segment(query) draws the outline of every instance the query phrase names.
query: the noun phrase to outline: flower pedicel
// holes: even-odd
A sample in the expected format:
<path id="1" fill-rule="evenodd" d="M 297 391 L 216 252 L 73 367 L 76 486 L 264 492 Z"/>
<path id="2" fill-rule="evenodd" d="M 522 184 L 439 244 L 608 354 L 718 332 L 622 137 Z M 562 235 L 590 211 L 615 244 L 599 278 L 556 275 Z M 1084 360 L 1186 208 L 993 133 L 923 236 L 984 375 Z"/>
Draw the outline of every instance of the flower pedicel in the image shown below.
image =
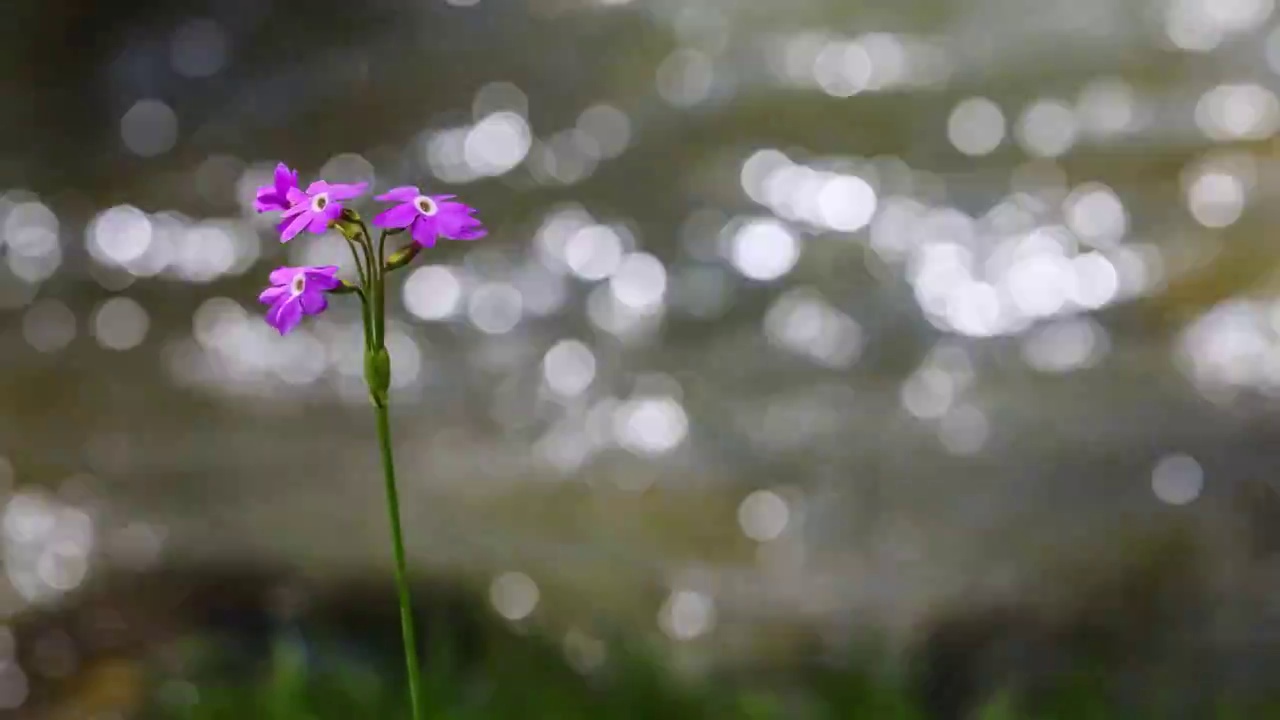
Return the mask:
<path id="1" fill-rule="evenodd" d="M 488 234 L 472 208 L 455 200 L 453 195 L 426 195 L 413 185 L 394 188 L 376 199 L 396 204 L 375 216 L 373 224 L 382 229 L 376 243 L 360 215 L 343 204 L 363 195 L 368 184 L 331 184 L 322 180 L 311 183 L 305 191 L 300 188 L 297 171 L 281 163 L 276 168 L 272 184 L 258 188 L 254 205 L 258 212 L 281 212 L 282 222 L 277 226 L 281 242 L 288 242 L 303 232 L 322 234 L 332 228 L 339 231 L 354 256 L 358 282 L 340 280 L 337 267 L 279 267 L 269 275 L 270 286 L 259 295 L 260 302 L 269 306 L 265 320 L 283 336 L 297 326 L 304 316 L 319 314 L 328 307 L 328 295 L 356 294 L 361 304 L 365 349 L 365 378 L 376 417 L 383 469 L 411 706 L 414 720 L 425 720 L 419 663 L 413 622 L 388 417 L 388 391 L 390 384 L 390 359 L 385 346 L 385 276 L 411 263 L 421 249 L 433 247 L 439 238 L 474 241 Z M 407 231 L 414 242 L 388 255 L 386 251 L 387 238 Z"/>

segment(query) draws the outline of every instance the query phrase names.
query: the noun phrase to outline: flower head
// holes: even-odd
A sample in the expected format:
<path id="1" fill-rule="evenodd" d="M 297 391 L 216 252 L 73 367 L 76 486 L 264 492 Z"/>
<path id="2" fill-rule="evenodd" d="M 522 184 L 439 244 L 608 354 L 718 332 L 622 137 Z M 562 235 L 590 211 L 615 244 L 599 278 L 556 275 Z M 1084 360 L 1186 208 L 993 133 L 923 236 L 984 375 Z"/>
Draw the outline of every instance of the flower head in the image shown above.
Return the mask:
<path id="1" fill-rule="evenodd" d="M 287 194 L 289 206 L 283 213 L 284 221 L 281 225 L 281 242 L 287 242 L 304 230 L 318 234 L 325 232 L 341 215 L 343 210 L 342 201 L 353 199 L 365 191 L 368 183 L 344 184 L 331 184 L 324 181 L 318 181 L 311 184 L 305 192 L 295 187 L 290 189 Z"/>
<path id="2" fill-rule="evenodd" d="M 308 267 L 279 267 L 268 276 L 272 286 L 262 292 L 259 297 L 259 301 L 270 306 L 266 315 L 266 321 L 282 335 L 286 334 L 299 323 L 303 315 L 314 315 L 324 311 L 327 307 L 326 293 L 339 287 L 342 283 L 336 276 L 339 269 L 335 266 Z"/>
<path id="3" fill-rule="evenodd" d="M 298 172 L 289 168 L 283 163 L 279 163 L 275 170 L 273 184 L 261 186 L 256 191 L 254 206 L 258 213 L 270 211 L 277 211 L 286 210 L 291 206 L 288 197 L 289 191 L 298 188 Z"/>
<path id="4" fill-rule="evenodd" d="M 408 228 L 414 240 L 425 248 L 434 246 L 438 237 L 457 240 L 471 240 L 484 237 L 487 233 L 480 220 L 472 217 L 476 210 L 462 203 L 453 201 L 454 195 L 425 195 L 415 186 L 402 186 L 376 197 L 379 201 L 399 203 L 373 218 L 374 225 L 389 229 L 399 229 Z"/>

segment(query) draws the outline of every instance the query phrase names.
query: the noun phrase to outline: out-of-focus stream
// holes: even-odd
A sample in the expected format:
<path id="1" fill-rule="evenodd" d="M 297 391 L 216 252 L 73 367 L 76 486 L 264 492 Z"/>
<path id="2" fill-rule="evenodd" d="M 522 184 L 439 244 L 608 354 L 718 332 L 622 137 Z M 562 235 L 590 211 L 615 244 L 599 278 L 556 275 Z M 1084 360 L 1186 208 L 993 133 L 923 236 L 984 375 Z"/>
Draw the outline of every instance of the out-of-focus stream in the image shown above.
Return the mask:
<path id="1" fill-rule="evenodd" d="M 247 202 L 279 158 L 331 179 L 448 186 L 480 209 L 493 234 L 479 244 L 444 244 L 401 279 L 392 330 L 397 444 L 414 562 L 486 587 L 503 615 L 545 614 L 559 628 L 600 616 L 643 632 L 743 649 L 739 633 L 769 623 L 863 624 L 901 634 L 939 612 L 1009 599 L 1041 608 L 1070 605 L 1091 579 L 1121 575 L 1172 532 L 1195 537 L 1214 613 L 1264 624 L 1271 551 L 1263 532 L 1278 453 L 1273 415 L 1280 373 L 1271 204 L 1280 186 L 1270 138 L 1280 126 L 1280 40 L 1269 0 L 900 3 L 872 8 L 833 2 L 482 2 L 466 7 L 384 0 L 356 22 L 352 7 L 220 4 L 216 12 L 136 6 L 78 50 L 88 5 L 66 2 L 28 11 L 39 31 L 9 38 L 0 75 L 16 101 L 0 112 L 5 182 L 0 272 L 0 449 L 11 494 L 3 516 L 9 609 L 74 590 L 86 574 L 115 562 L 278 561 L 333 575 L 385 565 L 384 516 L 352 307 L 338 307 L 283 340 L 272 335 L 253 300 L 269 269 L 279 262 L 345 262 L 337 237 L 300 239 L 282 248 Z"/>

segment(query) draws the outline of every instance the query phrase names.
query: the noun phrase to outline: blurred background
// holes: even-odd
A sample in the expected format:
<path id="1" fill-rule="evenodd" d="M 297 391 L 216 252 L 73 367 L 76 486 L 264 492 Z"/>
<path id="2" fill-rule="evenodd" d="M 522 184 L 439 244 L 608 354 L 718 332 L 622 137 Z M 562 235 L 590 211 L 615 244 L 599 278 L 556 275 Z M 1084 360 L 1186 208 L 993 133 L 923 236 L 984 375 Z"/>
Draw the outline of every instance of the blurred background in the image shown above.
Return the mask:
<path id="1" fill-rule="evenodd" d="M 1154 717 L 1211 717 L 1226 702 L 1262 702 L 1280 668 L 1280 422 L 1280 249 L 1273 236 L 1280 185 L 1280 23 L 1273 0 L 965 0 L 859 3 L 836 0 L 138 0 L 132 3 L 10 1 L 0 36 L 0 530 L 0 715 L 22 718 L 401 717 L 398 633 L 373 423 L 362 380 L 357 308 L 341 302 L 282 340 L 264 322 L 255 296 L 277 264 L 351 264 L 337 234 L 281 244 L 251 198 L 281 159 L 310 179 L 420 185 L 476 205 L 492 234 L 481 243 L 442 243 L 396 277 L 391 291 L 394 431 L 411 562 L 420 588 L 433 702 L 440 717 L 956 717 L 989 701 L 1033 704 L 1085 669 L 1094 687 L 1068 699 L 1134 708 L 1164 703 Z"/>

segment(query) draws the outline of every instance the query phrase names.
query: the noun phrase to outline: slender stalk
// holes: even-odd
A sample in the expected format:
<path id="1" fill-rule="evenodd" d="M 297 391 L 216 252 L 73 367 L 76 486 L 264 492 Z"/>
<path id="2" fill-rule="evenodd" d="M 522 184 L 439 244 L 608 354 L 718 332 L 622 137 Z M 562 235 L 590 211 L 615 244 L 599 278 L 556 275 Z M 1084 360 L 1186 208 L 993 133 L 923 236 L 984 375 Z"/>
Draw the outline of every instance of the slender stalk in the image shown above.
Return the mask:
<path id="1" fill-rule="evenodd" d="M 363 220 L 357 220 L 362 233 L 370 264 L 370 274 L 374 281 L 373 296 L 371 300 L 374 307 L 374 338 L 378 347 L 382 347 L 385 342 L 385 276 L 383 268 L 385 262 L 384 253 L 386 234 L 385 230 L 379 239 L 375 249 L 373 238 Z"/>
<path id="2" fill-rule="evenodd" d="M 361 228 L 361 232 L 358 236 L 360 245 L 363 249 L 367 268 L 366 272 L 369 279 L 370 286 L 377 281 L 379 269 L 377 264 L 373 255 L 374 250 L 371 237 L 368 233 L 367 228 L 362 221 L 358 221 L 357 225 Z"/>
<path id="3" fill-rule="evenodd" d="M 385 284 L 380 277 L 374 292 L 374 297 L 370 299 L 374 309 L 374 336 L 378 347 L 385 347 L 386 326 L 385 317 Z"/>
<path id="4" fill-rule="evenodd" d="M 386 262 L 385 249 L 386 240 L 389 234 L 388 230 L 385 229 L 381 231 L 378 242 L 377 251 L 378 264 L 384 266 Z"/>
<path id="5" fill-rule="evenodd" d="M 357 218 L 361 233 L 360 238 L 369 263 L 366 285 L 366 341 L 365 374 L 376 416 L 381 460 L 384 472 L 385 490 L 394 561 L 395 579 L 400 609 L 401 625 L 411 709 L 413 720 L 425 720 L 421 683 L 422 677 L 418 655 L 412 605 L 391 440 L 388 401 L 391 371 L 390 359 L 385 347 L 385 276 L 382 239 L 378 242 L 376 258 L 372 238 L 363 222 Z"/>
<path id="6" fill-rule="evenodd" d="M 413 720 L 425 720 L 421 682 L 422 675 L 418 657 L 409 582 L 406 568 L 405 551 L 402 534 L 399 505 L 391 443 L 387 403 L 375 403 L 375 408 L 385 481 L 388 512 L 391 532 L 395 565 L 395 575 L 400 607 L 401 625 Z"/>
<path id="7" fill-rule="evenodd" d="M 368 297 L 362 288 L 371 290 L 374 286 L 374 280 L 369 260 L 369 250 L 366 244 L 362 242 L 358 242 L 343 231 L 342 235 L 350 250 L 355 263 L 360 283 L 356 291 L 360 299 L 366 352 L 372 352 L 375 347 L 373 331 L 372 312 Z"/>
<path id="8" fill-rule="evenodd" d="M 351 238 L 344 234 L 343 236 L 351 250 L 352 256 L 355 262 L 361 286 L 365 287 L 369 287 L 369 276 L 366 270 L 366 266 L 357 247 L 357 243 Z"/>
<path id="9" fill-rule="evenodd" d="M 371 308 L 365 293 L 363 290 L 357 289 L 356 292 L 360 300 L 361 308 L 363 331 L 366 353 L 372 352 L 373 346 L 372 326 L 370 321 L 371 315 Z"/>

